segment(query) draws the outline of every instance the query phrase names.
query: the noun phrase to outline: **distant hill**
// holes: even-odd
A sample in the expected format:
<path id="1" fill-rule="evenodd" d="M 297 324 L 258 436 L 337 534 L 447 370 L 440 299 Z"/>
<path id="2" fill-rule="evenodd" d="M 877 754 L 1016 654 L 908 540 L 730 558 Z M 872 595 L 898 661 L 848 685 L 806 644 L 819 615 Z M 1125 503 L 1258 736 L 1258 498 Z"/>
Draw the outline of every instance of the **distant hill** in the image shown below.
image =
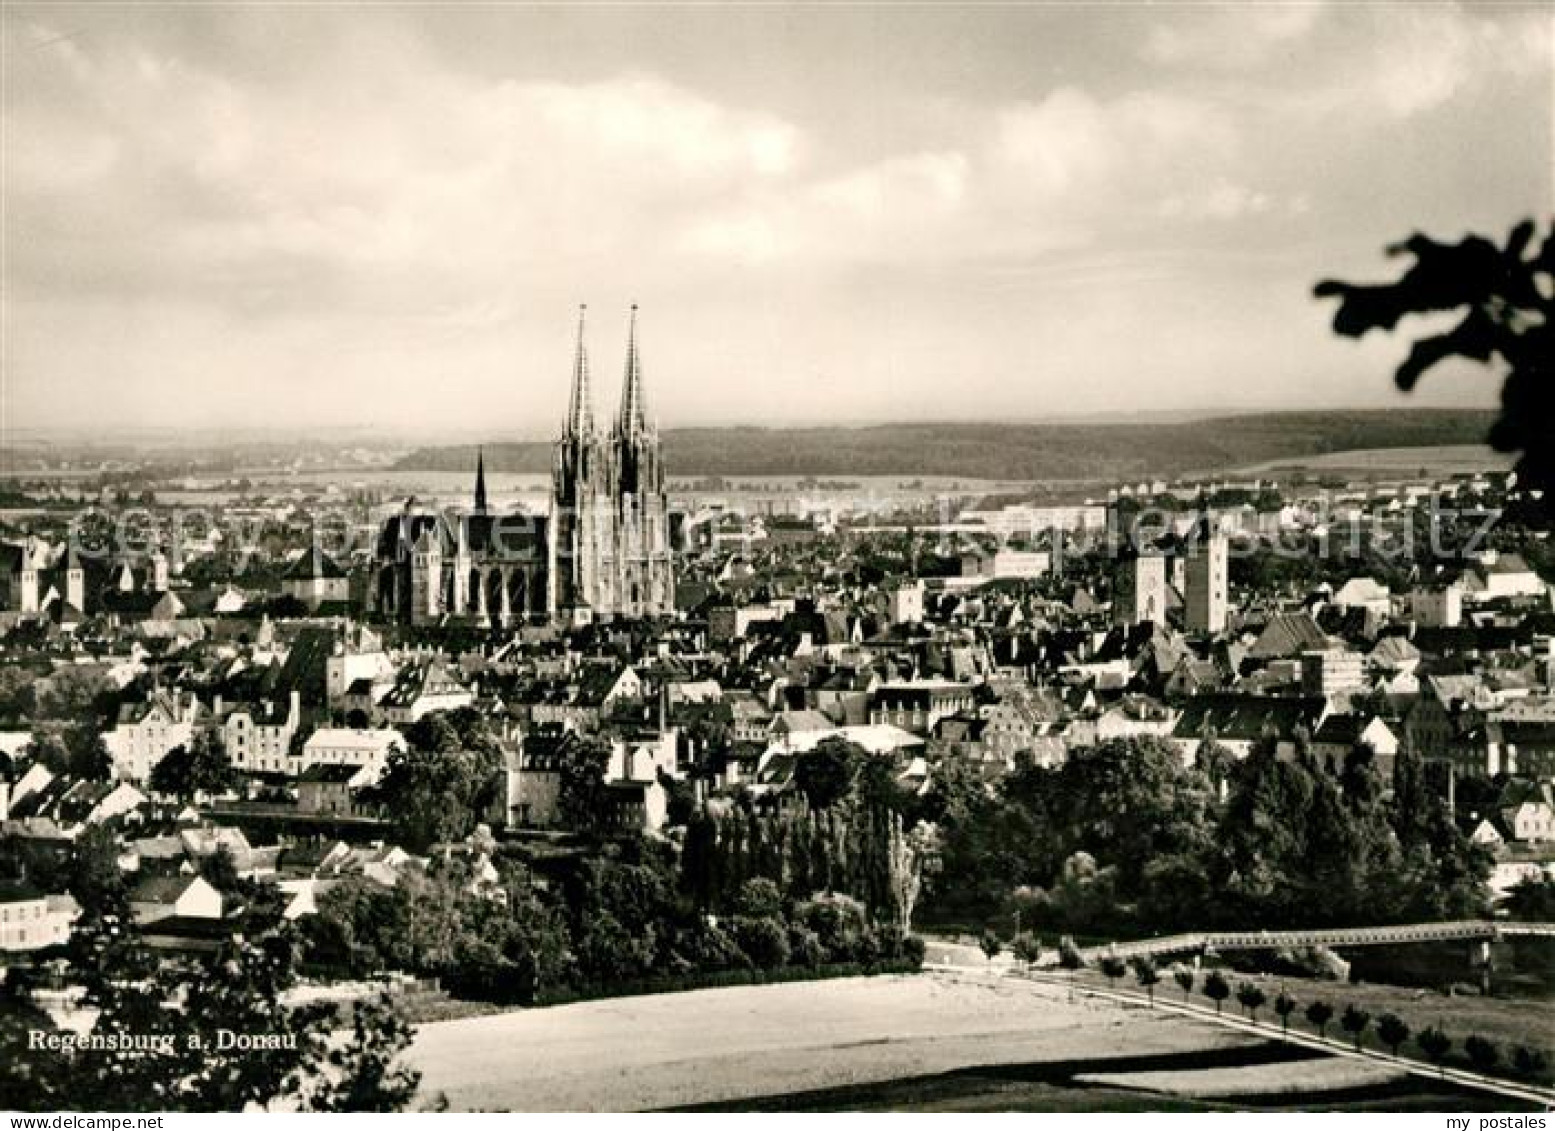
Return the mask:
<path id="1" fill-rule="evenodd" d="M 1265 413 L 1173 422 L 1042 424 L 938 423 L 780 429 L 737 427 L 674 429 L 663 432 L 665 464 L 674 476 L 944 476 L 1004 480 L 1121 479 L 1213 471 L 1351 449 L 1411 447 L 1483 443 L 1494 414 L 1488 411 L 1445 409 Z M 487 470 L 514 473 L 544 473 L 551 468 L 552 446 L 547 442 L 485 445 Z M 413 451 L 396 465 L 401 470 L 468 471 L 476 459 L 474 446 L 428 447 Z"/>

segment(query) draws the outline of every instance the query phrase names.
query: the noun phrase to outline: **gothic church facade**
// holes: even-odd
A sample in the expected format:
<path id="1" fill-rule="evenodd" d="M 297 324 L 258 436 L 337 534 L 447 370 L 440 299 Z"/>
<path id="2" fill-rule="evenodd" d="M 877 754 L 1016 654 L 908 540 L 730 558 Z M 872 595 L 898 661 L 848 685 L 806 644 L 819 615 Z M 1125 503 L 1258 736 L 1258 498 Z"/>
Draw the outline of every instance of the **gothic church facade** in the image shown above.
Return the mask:
<path id="1" fill-rule="evenodd" d="M 389 619 L 416 625 L 455 624 L 496 627 L 668 615 L 674 609 L 673 559 L 659 435 L 648 416 L 633 306 L 621 402 L 608 428 L 595 423 L 584 321 L 580 314 L 567 417 L 554 451 L 550 514 L 492 513 L 487 500 L 483 457 L 478 457 L 473 508 L 460 512 L 418 510 L 413 501 L 381 527 L 375 554 L 374 602 L 378 612 Z"/>

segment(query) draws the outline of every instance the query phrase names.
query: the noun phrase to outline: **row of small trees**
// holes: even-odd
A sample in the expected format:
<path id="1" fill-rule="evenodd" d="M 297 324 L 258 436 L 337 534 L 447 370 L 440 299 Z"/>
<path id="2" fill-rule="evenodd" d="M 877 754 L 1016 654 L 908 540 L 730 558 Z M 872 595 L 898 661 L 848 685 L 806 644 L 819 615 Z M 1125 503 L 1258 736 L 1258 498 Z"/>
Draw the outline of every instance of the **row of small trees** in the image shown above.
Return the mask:
<path id="1" fill-rule="evenodd" d="M 1280 1020 L 1282 1031 L 1288 1032 L 1290 1019 L 1299 1009 L 1321 1038 L 1326 1038 L 1327 1029 L 1335 1017 L 1335 1006 L 1322 999 L 1311 1000 L 1304 1007 L 1283 988 L 1271 1003 L 1264 989 L 1251 981 L 1241 981 L 1234 987 L 1220 970 L 1212 970 L 1203 977 L 1200 992 L 1214 1003 L 1217 1015 L 1226 1001 L 1234 996 L 1245 1016 L 1256 1023 L 1258 1011 L 1269 1004 Z M 1474 1033 L 1463 1040 L 1463 1052 L 1471 1067 L 1485 1075 L 1505 1064 L 1521 1077 L 1542 1078 L 1550 1067 L 1544 1050 L 1523 1044 L 1513 1047 L 1505 1058 L 1498 1043 Z M 1441 1067 L 1455 1042 L 1438 1024 L 1416 1031 L 1395 1013 L 1385 1012 L 1375 1018 L 1375 1035 L 1397 1058 L 1410 1037 L 1430 1061 Z M 1103 956 L 1097 968 L 1113 985 L 1131 969 L 1153 1005 L 1154 988 L 1162 978 L 1152 958 L 1139 956 L 1126 963 L 1118 956 Z M 1347 1003 L 1337 1020 L 1359 1052 L 1363 1037 L 1373 1026 L 1373 1014 L 1354 1003 Z M 1186 1002 L 1199 980 L 1194 970 L 1177 966 L 1171 973 Z M 1060 961 L 1067 953 L 1061 946 Z"/>
<path id="2" fill-rule="evenodd" d="M 1290 1019 L 1298 1010 L 1323 1039 L 1336 1014 L 1333 1004 L 1317 998 L 1304 1006 L 1282 988 L 1271 1003 L 1263 987 L 1243 979 L 1234 987 L 1222 971 L 1210 970 L 1201 981 L 1194 970 L 1177 965 L 1170 972 L 1186 1003 L 1196 987 L 1214 1004 L 1217 1015 L 1233 995 L 1246 1017 L 1256 1023 L 1259 1010 L 1269 1005 L 1280 1020 L 1282 1032 L 1288 1032 Z M 1463 1040 L 1463 1055 L 1477 1072 L 1488 1074 L 1505 1064 L 1517 1075 L 1541 1080 L 1550 1069 L 1544 1050 L 1528 1045 L 1515 1045 L 1505 1057 L 1498 1043 L 1474 1033 Z M 1410 1038 L 1433 1064 L 1442 1067 L 1455 1042 L 1439 1025 L 1415 1031 L 1395 1013 L 1385 1012 L 1375 1018 L 1375 1035 L 1397 1057 Z M 1162 974 L 1153 959 L 1142 954 L 1127 961 L 1116 955 L 1103 955 L 1096 967 L 1113 987 L 1131 971 L 1153 1007 L 1155 987 L 1162 981 Z M 1370 1012 L 1352 1002 L 1337 1016 L 1342 1030 L 1351 1038 L 1357 1051 L 1374 1020 Z M 1039 937 L 1029 932 L 1018 935 L 1009 943 L 1012 956 L 1029 967 L 1039 962 L 1045 953 Z M 1085 965 L 1085 960 L 1071 939 L 1066 937 L 1058 943 L 1058 965 L 1072 973 Z M 979 945 L 990 960 L 1003 950 L 1003 943 L 993 932 L 985 932 Z"/>

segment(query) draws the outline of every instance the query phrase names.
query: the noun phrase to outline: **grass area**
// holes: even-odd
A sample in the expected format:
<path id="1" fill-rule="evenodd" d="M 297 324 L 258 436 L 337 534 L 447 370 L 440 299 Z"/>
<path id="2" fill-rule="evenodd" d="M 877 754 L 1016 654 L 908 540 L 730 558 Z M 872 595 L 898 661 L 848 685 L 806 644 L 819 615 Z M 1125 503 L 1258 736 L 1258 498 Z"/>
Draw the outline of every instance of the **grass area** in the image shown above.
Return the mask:
<path id="1" fill-rule="evenodd" d="M 1151 1097 L 1119 1090 L 1065 1087 L 1037 1082 L 1003 1079 L 991 1074 L 948 1074 L 874 1084 L 671 1110 L 699 1112 L 858 1112 L 881 1111 L 943 1112 L 1201 1112 L 1233 1110 L 1226 1105 Z"/>
<path id="2" fill-rule="evenodd" d="M 399 1010 L 404 1019 L 413 1024 L 421 1024 L 493 1015 L 505 1012 L 515 1007 L 486 1002 L 467 1000 L 449 996 L 404 1003 Z"/>
<path id="3" fill-rule="evenodd" d="M 898 1111 L 937 1112 L 1203 1112 L 1246 1110 L 1440 1111 L 1447 1112 L 1486 1110 L 1486 1096 L 1450 1085 L 1410 1079 L 1319 1093 L 1282 1094 L 1277 1085 L 1281 1065 L 1306 1065 L 1325 1058 L 1320 1054 L 1271 1042 L 1246 1047 L 1095 1060 L 994 1065 L 898 1079 L 678 1108 L 683 1111 L 828 1112 Z M 1118 1087 L 1086 1085 L 1077 1079 L 1093 1073 L 1191 1073 L 1230 1066 L 1266 1070 L 1275 1084 L 1269 1095 L 1240 1095 L 1234 1100 L 1167 1096 Z"/>
<path id="4" fill-rule="evenodd" d="M 1460 472 L 1501 471 L 1511 467 L 1512 457 L 1496 452 L 1482 444 L 1454 444 L 1414 447 L 1362 448 L 1275 460 L 1240 469 L 1249 473 L 1290 472 L 1304 470 L 1316 474 L 1339 474 L 1363 477 L 1369 474 L 1395 473 L 1412 477 L 1423 469 L 1429 474 L 1451 474 Z"/>
<path id="5" fill-rule="evenodd" d="M 1354 981 L 1424 989 L 1445 994 L 1450 988 L 1477 990 L 1488 972 L 1492 996 L 1517 1000 L 1542 1000 L 1555 1005 L 1555 938 L 1521 937 L 1498 941 L 1491 947 L 1492 965 L 1487 972 L 1478 962 L 1479 943 L 1462 942 L 1343 948 L 1338 953 L 1351 964 L 1350 976 Z"/>
<path id="6" fill-rule="evenodd" d="M 1260 986 L 1269 1001 L 1258 1011 L 1257 1020 L 1277 1031 L 1280 1026 L 1271 1004 L 1282 989 L 1299 1003 L 1289 1022 L 1292 1032 L 1317 1035 L 1318 1029 L 1304 1018 L 1304 1010 L 1312 1001 L 1323 1000 L 1332 1006 L 1335 1014 L 1326 1031 L 1328 1036 L 1352 1043 L 1338 1021 L 1348 1003 L 1371 1013 L 1371 1021 L 1361 1040 L 1361 1048 L 1391 1054 L 1391 1050 L 1377 1037 L 1376 1022 L 1383 1013 L 1393 1012 L 1408 1024 L 1413 1034 L 1401 1049 L 1402 1056 L 1425 1062 L 1426 1058 L 1412 1036 L 1432 1026 L 1440 1026 L 1455 1042 L 1444 1063 L 1449 1067 L 1474 1069 L 1463 1051 L 1464 1039 L 1475 1033 L 1496 1043 L 1501 1049 L 1501 1063 L 1494 1074 L 1515 1080 L 1519 1078 L 1509 1069 L 1512 1048 L 1521 1044 L 1543 1050 L 1548 1058 L 1555 1062 L 1555 1031 L 1546 1002 L 1478 996 L 1449 996 L 1436 992 L 1382 984 L 1361 984 L 1242 973 L 1228 969 L 1222 971 L 1234 989 L 1244 980 Z M 1182 1001 L 1182 993 L 1165 970 L 1155 992 L 1161 1000 Z M 1091 969 L 1079 974 L 1082 983 L 1100 988 L 1109 987 L 1106 979 Z M 1200 1007 L 1213 1005 L 1202 993 L 1203 973 L 1188 1001 Z M 1131 992 L 1139 989 L 1131 974 L 1119 980 L 1115 988 Z M 1222 1005 L 1225 1012 L 1238 1016 L 1244 1015 L 1234 996 Z M 1540 1079 L 1528 1081 L 1548 1088 L 1555 1079 L 1547 1070 Z"/>

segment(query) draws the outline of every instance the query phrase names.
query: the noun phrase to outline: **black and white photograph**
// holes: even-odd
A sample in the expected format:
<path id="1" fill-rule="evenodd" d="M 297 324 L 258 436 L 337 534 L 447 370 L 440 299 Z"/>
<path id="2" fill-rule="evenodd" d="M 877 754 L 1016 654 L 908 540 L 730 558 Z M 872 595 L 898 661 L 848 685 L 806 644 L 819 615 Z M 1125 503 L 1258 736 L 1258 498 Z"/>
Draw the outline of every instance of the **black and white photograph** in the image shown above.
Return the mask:
<path id="1" fill-rule="evenodd" d="M 752 1113 L 1039 1113 L 1060 1123 L 1225 1112 L 1252 1126 L 1319 1113 L 1411 1118 L 1424 1131 L 1546 1128 L 1555 1094 L 1555 13 L 1549 0 L 652 0 L 556 3 L 497 0 L 0 0 L 0 1109 L 9 1127 L 178 1129 L 191 1112 L 286 1120 L 301 1114 Z"/>

